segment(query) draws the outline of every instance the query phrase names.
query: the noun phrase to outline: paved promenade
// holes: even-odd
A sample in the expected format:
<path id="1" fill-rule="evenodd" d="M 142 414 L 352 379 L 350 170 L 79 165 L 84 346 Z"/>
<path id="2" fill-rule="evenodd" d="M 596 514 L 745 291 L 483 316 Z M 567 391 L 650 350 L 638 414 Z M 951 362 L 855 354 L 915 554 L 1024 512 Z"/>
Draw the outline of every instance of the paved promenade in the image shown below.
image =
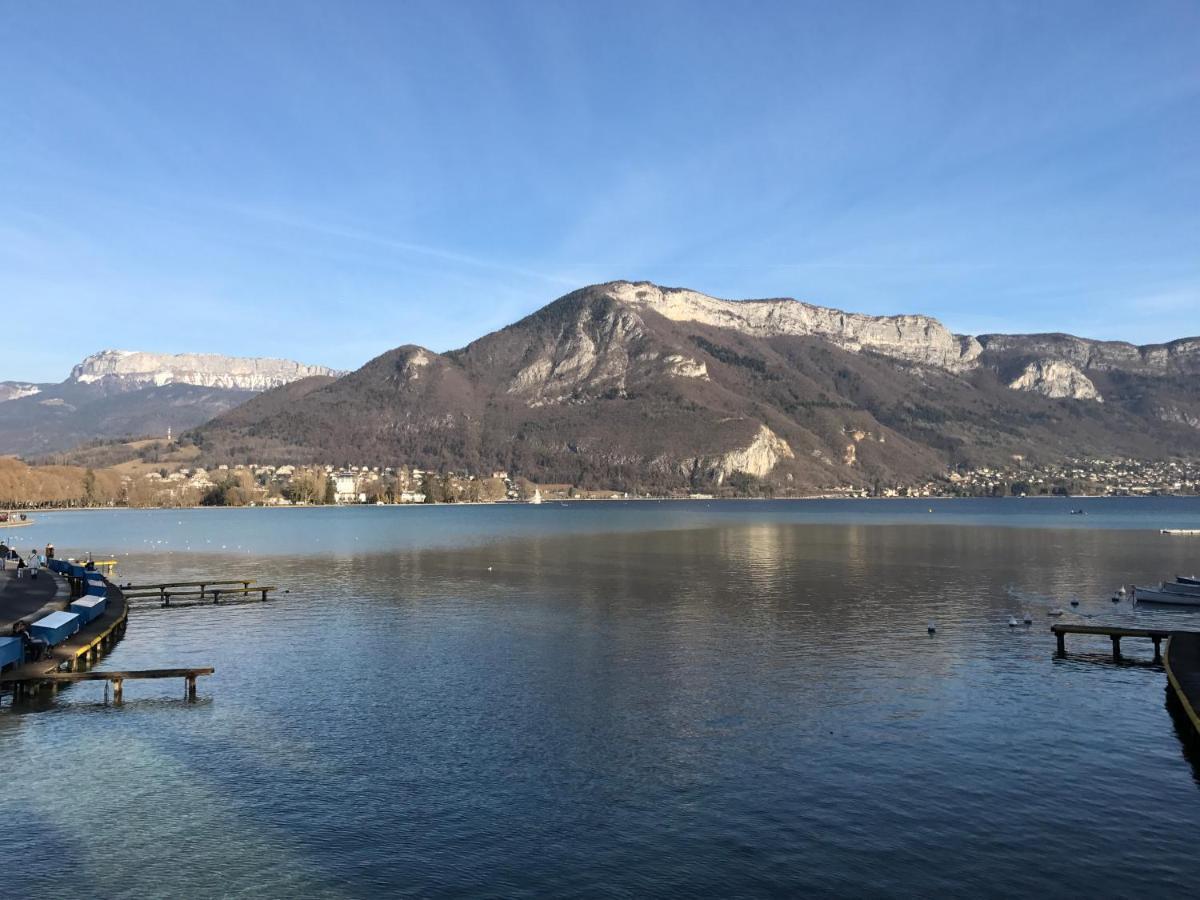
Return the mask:
<path id="1" fill-rule="evenodd" d="M 62 609 L 69 598 L 69 592 L 63 580 L 43 568 L 36 579 L 30 577 L 28 571 L 20 579 L 16 575 L 16 571 L 10 566 L 6 571 L 0 572 L 0 635 L 10 635 L 12 623 L 22 619 L 29 621 L 40 617 L 39 612 L 50 607 Z"/>

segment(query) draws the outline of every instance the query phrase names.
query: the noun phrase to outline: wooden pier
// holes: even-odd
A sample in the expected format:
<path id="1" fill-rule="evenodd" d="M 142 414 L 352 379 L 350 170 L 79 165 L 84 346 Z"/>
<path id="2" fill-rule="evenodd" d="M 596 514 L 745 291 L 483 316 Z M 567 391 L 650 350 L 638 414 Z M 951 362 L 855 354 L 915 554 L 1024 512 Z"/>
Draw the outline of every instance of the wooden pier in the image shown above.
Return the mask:
<path id="1" fill-rule="evenodd" d="M 165 583 L 142 585 L 125 585 L 122 589 L 126 597 L 133 599 L 157 596 L 161 597 L 167 593 L 181 593 L 171 590 L 176 588 L 191 589 L 199 588 L 199 595 L 202 599 L 206 594 L 207 589 L 214 586 L 221 587 L 229 585 L 241 585 L 243 589 L 248 591 L 256 582 L 256 578 L 245 579 L 208 580 Z"/>
<path id="2" fill-rule="evenodd" d="M 106 681 L 112 684 L 114 704 L 123 703 L 123 684 L 125 680 L 146 679 L 183 678 L 185 682 L 186 697 L 190 702 L 196 700 L 196 681 L 198 676 L 211 675 L 216 671 L 213 667 L 195 667 L 193 668 L 175 668 L 143 670 L 71 672 L 56 672 L 39 676 L 40 681 L 54 683 L 88 681 Z"/>
<path id="3" fill-rule="evenodd" d="M 109 649 L 124 635 L 128 621 L 129 606 L 122 590 L 115 585 L 107 584 L 108 607 L 103 615 L 63 643 L 51 649 L 44 659 L 25 663 L 0 675 L 0 687 L 11 689 L 14 703 L 19 703 L 37 696 L 44 689 L 54 690 L 60 684 L 84 681 L 103 681 L 113 684 L 114 702 L 122 704 L 124 681 L 138 679 L 183 678 L 186 700 L 196 700 L 196 678 L 214 673 L 213 667 L 166 668 L 143 670 L 109 671 L 90 671 L 87 667 L 99 661 L 102 653 Z"/>
<path id="4" fill-rule="evenodd" d="M 206 603 L 211 598 L 211 604 L 220 604 L 222 597 L 234 596 L 249 600 L 251 595 L 257 594 L 264 603 L 268 599 L 268 594 L 277 590 L 275 585 L 257 585 L 254 580 L 234 580 L 166 583 L 160 585 L 142 586 L 126 589 L 125 598 L 135 600 L 157 600 L 162 607 L 196 606 Z M 223 585 L 240 585 L 240 587 L 227 587 Z M 180 603 L 180 597 L 186 602 Z"/>
<path id="5" fill-rule="evenodd" d="M 1120 644 L 1121 638 L 1148 638 L 1154 642 L 1154 663 L 1163 665 L 1171 688 L 1200 738 L 1200 632 L 1115 626 L 1069 624 L 1055 624 L 1051 628 L 1057 639 L 1057 657 L 1066 657 L 1065 638 L 1066 634 L 1100 635 L 1110 637 L 1114 662 L 1121 660 Z"/>
<path id="6" fill-rule="evenodd" d="M 1132 628 L 1130 627 L 1074 624 L 1054 624 L 1051 629 L 1057 639 L 1057 654 L 1060 658 L 1066 656 L 1065 638 L 1067 634 L 1097 635 L 1108 636 L 1112 644 L 1112 653 L 1114 661 L 1121 661 L 1120 642 L 1122 638 L 1150 638 L 1154 643 L 1154 663 L 1159 665 L 1162 661 L 1161 644 L 1164 639 L 1168 639 L 1176 632 L 1166 629 Z"/>

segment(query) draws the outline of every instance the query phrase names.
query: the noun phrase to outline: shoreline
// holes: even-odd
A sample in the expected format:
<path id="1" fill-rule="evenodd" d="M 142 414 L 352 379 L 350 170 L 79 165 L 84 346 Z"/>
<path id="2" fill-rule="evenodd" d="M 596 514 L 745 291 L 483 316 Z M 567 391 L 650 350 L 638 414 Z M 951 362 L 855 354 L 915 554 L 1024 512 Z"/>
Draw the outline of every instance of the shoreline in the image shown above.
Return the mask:
<path id="1" fill-rule="evenodd" d="M 1151 495 L 1034 495 L 1021 497 L 957 496 L 935 496 L 855 497 L 832 494 L 823 494 L 798 497 L 631 497 L 561 498 L 543 499 L 541 505 L 521 500 L 441 502 L 433 503 L 268 504 L 163 506 L 137 506 L 115 505 L 35 508 L 38 515 L 71 512 L 117 511 L 162 511 L 296 509 L 407 508 L 470 507 L 496 507 L 599 503 L 648 502 L 726 503 L 739 502 L 772 503 L 800 503 L 820 501 L 885 502 L 906 501 L 918 503 L 973 501 L 992 501 L 1015 502 L 1022 501 L 1200 499 L 1200 494 L 1162 493 Z M 13 528 L 38 524 L 34 519 L 24 522 L 0 525 Z"/>

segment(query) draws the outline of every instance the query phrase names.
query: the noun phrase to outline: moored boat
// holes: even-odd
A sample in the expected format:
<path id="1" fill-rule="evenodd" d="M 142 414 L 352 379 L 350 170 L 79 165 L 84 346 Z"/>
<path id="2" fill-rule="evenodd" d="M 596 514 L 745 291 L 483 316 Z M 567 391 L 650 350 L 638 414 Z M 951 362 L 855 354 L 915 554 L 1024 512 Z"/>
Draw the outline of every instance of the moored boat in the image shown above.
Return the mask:
<path id="1" fill-rule="evenodd" d="M 1167 582 L 1162 583 L 1161 589 L 1168 592 L 1182 594 L 1200 596 L 1200 584 L 1193 584 L 1177 581 L 1173 583 Z"/>
<path id="2" fill-rule="evenodd" d="M 1186 576 L 1176 575 L 1176 582 L 1184 584 L 1200 585 L 1200 579 L 1195 576 Z"/>
<path id="3" fill-rule="evenodd" d="M 1145 602 L 1157 604 L 1200 607 L 1200 594 L 1177 593 L 1159 588 L 1134 587 L 1134 593 L 1135 601 L 1140 603 Z"/>

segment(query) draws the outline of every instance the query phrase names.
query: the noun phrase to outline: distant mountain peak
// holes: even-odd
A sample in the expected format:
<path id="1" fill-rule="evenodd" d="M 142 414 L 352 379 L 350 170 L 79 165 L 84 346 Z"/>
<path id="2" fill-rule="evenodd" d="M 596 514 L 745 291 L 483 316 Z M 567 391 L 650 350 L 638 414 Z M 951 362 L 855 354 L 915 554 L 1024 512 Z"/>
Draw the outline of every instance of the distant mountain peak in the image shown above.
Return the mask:
<path id="1" fill-rule="evenodd" d="M 340 374 L 330 368 L 274 358 L 238 357 L 204 353 L 166 354 L 114 349 L 107 349 L 88 356 L 72 369 L 68 382 L 83 384 L 114 382 L 129 386 L 146 385 L 188 384 L 203 387 L 253 391 L 263 391 L 314 375 L 333 376 Z"/>

